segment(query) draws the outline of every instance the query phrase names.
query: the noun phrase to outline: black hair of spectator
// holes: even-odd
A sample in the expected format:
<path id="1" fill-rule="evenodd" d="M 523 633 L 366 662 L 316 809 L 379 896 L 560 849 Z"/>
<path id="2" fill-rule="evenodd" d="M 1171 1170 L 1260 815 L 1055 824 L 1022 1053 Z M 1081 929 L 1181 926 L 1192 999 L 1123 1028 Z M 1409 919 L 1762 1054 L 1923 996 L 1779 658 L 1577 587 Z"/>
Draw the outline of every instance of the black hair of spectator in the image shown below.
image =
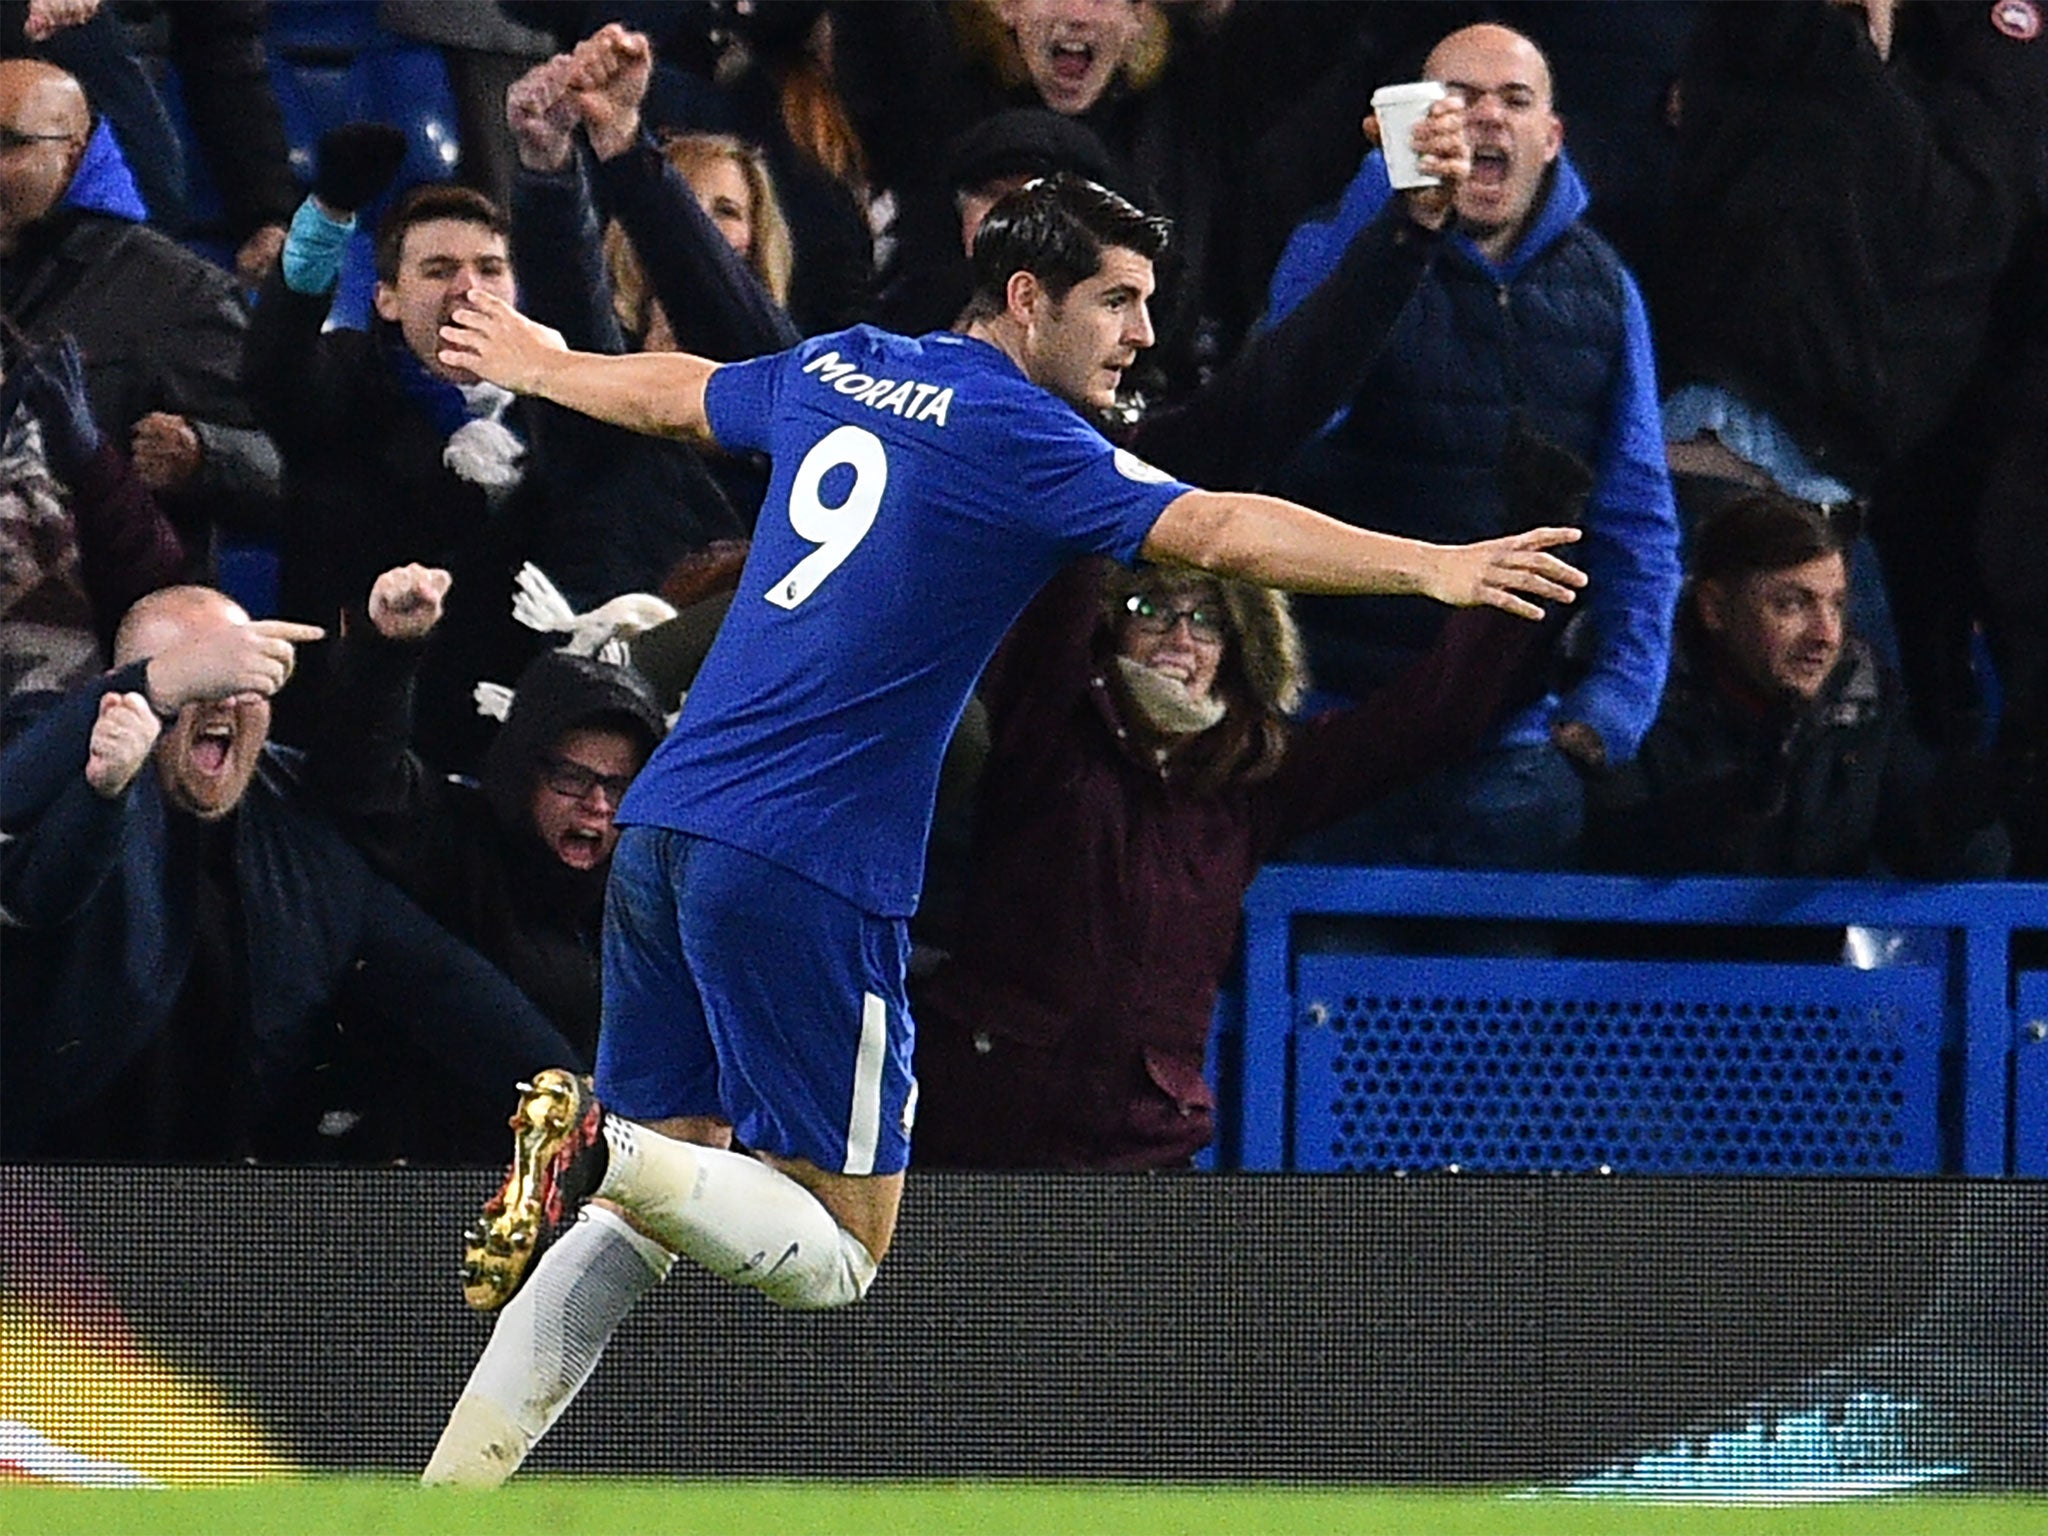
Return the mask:
<path id="1" fill-rule="evenodd" d="M 969 319 L 988 318 L 1004 311 L 1009 277 L 1022 270 L 1032 273 L 1054 299 L 1061 299 L 1076 284 L 1099 273 L 1105 249 L 1126 249 L 1155 262 L 1167 251 L 1171 238 L 1171 220 L 1148 215 L 1119 194 L 1076 175 L 1061 173 L 1035 180 L 1002 197 L 986 215 L 973 247 L 974 293 L 966 313 Z"/>
<path id="2" fill-rule="evenodd" d="M 1786 570 L 1832 554 L 1845 554 L 1860 529 L 1860 510 L 1854 503 L 1832 508 L 1763 489 L 1733 499 L 1701 519 L 1692 536 L 1688 574 L 1695 580 L 1736 581 L 1753 574 Z"/>
<path id="3" fill-rule="evenodd" d="M 374 263 L 378 280 L 391 285 L 398 280 L 404 236 L 415 225 L 436 220 L 451 220 L 479 225 L 509 239 L 509 221 L 499 206 L 484 194 L 459 184 L 435 182 L 413 187 L 386 211 L 378 223 Z"/>

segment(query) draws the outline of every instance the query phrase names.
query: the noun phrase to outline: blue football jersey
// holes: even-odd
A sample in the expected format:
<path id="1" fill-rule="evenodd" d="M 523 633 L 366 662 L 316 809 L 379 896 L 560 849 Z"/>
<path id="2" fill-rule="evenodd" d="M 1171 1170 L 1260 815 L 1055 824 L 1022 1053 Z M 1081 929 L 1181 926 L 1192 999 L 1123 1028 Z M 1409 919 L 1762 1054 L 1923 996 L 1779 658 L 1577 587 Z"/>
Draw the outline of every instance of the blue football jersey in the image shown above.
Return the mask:
<path id="1" fill-rule="evenodd" d="M 721 446 L 767 452 L 774 471 L 735 599 L 673 730 L 629 791 L 618 819 L 696 833 L 771 859 L 881 916 L 908 916 L 916 907 L 940 763 L 955 724 L 995 647 L 1032 596 L 1063 564 L 1090 554 L 1132 561 L 1161 511 L 1188 487 L 1113 446 L 1072 408 L 1029 381 L 1003 351 L 976 339 L 944 332 L 913 339 L 864 326 L 807 341 L 789 352 L 718 368 L 707 386 L 707 416 Z"/>

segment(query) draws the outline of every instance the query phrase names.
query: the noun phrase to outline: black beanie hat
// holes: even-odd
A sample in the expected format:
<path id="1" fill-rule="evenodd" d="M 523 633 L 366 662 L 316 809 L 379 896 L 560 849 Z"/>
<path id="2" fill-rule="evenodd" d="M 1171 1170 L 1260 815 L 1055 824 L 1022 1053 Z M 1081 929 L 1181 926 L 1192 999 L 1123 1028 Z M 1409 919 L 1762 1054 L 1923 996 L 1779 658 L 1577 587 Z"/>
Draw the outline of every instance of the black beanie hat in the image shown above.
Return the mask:
<path id="1" fill-rule="evenodd" d="M 951 141 L 945 163 L 948 187 L 956 191 L 973 190 L 999 178 L 1018 175 L 1041 176 L 1063 171 L 1073 173 L 1117 191 L 1119 176 L 1112 157 L 1097 134 L 1086 125 L 1040 106 L 1003 110 L 969 127 Z"/>

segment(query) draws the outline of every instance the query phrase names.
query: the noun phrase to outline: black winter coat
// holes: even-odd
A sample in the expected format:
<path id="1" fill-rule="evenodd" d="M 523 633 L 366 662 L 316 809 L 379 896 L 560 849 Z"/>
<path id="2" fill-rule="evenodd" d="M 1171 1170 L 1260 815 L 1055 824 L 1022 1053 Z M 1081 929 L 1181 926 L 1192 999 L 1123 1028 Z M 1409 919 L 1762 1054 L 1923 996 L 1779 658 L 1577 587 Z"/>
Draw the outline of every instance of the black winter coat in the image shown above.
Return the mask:
<path id="1" fill-rule="evenodd" d="M 1910 730 L 1902 691 L 1863 641 L 1853 639 L 1817 699 L 1804 709 L 1774 708 L 1738 691 L 1702 664 L 1695 636 L 1682 635 L 1660 713 L 1636 758 L 1590 790 L 1585 855 L 1594 867 L 1633 873 L 1857 877 L 1880 873 L 1927 879 L 1994 878 L 2005 874 L 2010 847 L 1985 788 L 1941 772 Z"/>
<path id="2" fill-rule="evenodd" d="M 0 1093 L 0 1151 L 32 1157 L 55 1134 L 69 1152 L 92 1154 L 94 1118 L 126 1073 L 172 1024 L 198 945 L 198 823 L 169 809 L 148 766 L 122 796 L 104 800 L 83 779 L 87 745 L 103 693 L 142 689 L 140 662 L 68 694 L 12 739 L 0 761 L 0 899 L 6 905 L 0 1027 L 7 1067 Z M 291 1102 L 322 1064 L 343 990 L 494 1106 L 519 1074 L 581 1058 L 504 977 L 421 912 L 297 797 L 287 755 L 273 747 L 230 819 L 238 980 L 229 983 L 216 1036 L 237 1043 L 234 1055 L 204 1064 L 219 1087 L 213 1108 L 256 1132 L 271 1125 L 271 1111 Z M 191 1134 L 218 1152 L 217 1126 L 193 1126 Z M 278 1154 L 261 1139 L 230 1151 Z M 123 1147 L 125 1127 L 107 1131 Z"/>
<path id="3" fill-rule="evenodd" d="M 1706 6 L 1684 75 L 1672 238 L 1674 285 L 1655 297 L 1666 387 L 1712 382 L 1775 414 L 1820 468 L 1867 492 L 1876 472 L 1936 429 L 1983 348 L 1992 293 L 2039 193 L 2048 131 L 2048 39 L 2017 40 L 1995 25 L 2001 8 L 1971 1 L 1900 6 L 1891 61 L 1878 58 L 1860 10 L 1803 0 L 1791 4 Z"/>
<path id="4" fill-rule="evenodd" d="M 195 484 L 166 505 L 190 530 L 200 529 L 202 519 L 232 521 L 270 516 L 278 485 L 277 451 L 255 426 L 239 380 L 248 314 L 231 275 L 146 225 L 95 211 L 61 207 L 23 235 L 19 249 L 0 264 L 0 298 L 10 319 L 39 342 L 67 332 L 79 341 L 95 421 L 125 453 L 135 422 L 156 410 L 186 416 L 201 439 L 204 457 Z"/>

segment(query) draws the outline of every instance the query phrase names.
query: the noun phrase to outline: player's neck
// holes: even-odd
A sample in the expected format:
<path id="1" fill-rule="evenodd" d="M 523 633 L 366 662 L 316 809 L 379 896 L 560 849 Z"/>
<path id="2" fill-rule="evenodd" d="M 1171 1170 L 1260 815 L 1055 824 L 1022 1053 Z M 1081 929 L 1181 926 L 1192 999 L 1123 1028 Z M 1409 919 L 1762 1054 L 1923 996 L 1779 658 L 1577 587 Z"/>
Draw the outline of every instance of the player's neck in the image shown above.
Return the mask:
<path id="1" fill-rule="evenodd" d="M 1005 315 L 978 318 L 970 321 L 962 329 L 964 334 L 993 346 L 1004 353 L 1028 377 L 1023 329 Z"/>

